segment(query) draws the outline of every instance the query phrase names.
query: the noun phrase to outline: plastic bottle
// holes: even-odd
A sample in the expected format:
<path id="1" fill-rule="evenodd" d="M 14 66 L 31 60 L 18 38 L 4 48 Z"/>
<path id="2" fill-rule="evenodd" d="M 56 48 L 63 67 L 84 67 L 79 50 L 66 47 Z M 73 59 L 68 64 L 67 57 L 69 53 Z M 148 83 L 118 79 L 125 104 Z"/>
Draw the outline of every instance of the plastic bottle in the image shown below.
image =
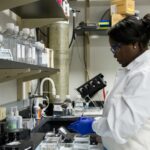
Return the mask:
<path id="1" fill-rule="evenodd" d="M 39 42 L 35 42 L 35 45 L 34 45 L 36 49 L 36 62 L 38 65 L 42 65 L 42 53 L 45 47 L 45 45 L 43 43 Z"/>
<path id="2" fill-rule="evenodd" d="M 57 117 L 55 116 L 61 116 L 63 114 L 63 110 L 61 104 L 61 100 L 59 95 L 56 95 L 56 96 L 53 109 L 53 116 Z"/>
<path id="3" fill-rule="evenodd" d="M 74 111 L 75 115 L 82 115 L 83 113 L 84 107 L 83 98 L 82 100 L 81 95 L 77 95 L 77 98 L 75 100 L 75 105 L 74 103 L 75 107 L 74 105 Z"/>
<path id="4" fill-rule="evenodd" d="M 13 109 L 11 107 L 11 110 L 10 115 L 7 117 L 6 122 L 8 131 L 9 130 L 13 130 L 17 129 L 17 119 L 14 115 Z"/>
<path id="5" fill-rule="evenodd" d="M 17 109 L 15 114 L 17 121 L 17 129 L 22 129 L 23 127 L 23 123 L 22 116 L 19 116 L 19 113 Z"/>
<path id="6" fill-rule="evenodd" d="M 66 95 L 66 98 L 65 103 L 67 103 L 68 107 L 67 105 L 66 111 L 66 115 L 73 115 L 73 111 L 72 102 L 70 95 Z"/>
<path id="7" fill-rule="evenodd" d="M 36 120 L 40 120 L 41 118 L 41 108 L 37 105 L 35 105 L 34 108 L 35 118 Z"/>
<path id="8" fill-rule="evenodd" d="M 71 103 L 69 103 L 67 109 L 67 115 L 73 115 L 74 113 L 73 112 L 73 108 Z"/>

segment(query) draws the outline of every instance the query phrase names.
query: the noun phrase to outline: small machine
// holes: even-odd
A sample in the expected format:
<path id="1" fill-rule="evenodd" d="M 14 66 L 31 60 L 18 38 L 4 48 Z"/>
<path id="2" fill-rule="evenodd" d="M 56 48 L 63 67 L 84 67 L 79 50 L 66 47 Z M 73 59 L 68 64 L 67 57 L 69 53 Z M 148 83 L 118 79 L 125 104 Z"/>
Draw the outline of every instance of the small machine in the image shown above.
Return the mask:
<path id="1" fill-rule="evenodd" d="M 90 100 L 97 92 L 105 87 L 106 87 L 107 84 L 105 80 L 104 82 L 103 76 L 104 77 L 102 74 L 98 74 L 98 75 L 88 81 L 79 87 L 78 86 L 77 90 L 81 95 L 81 97 L 87 101 L 91 101 Z"/>

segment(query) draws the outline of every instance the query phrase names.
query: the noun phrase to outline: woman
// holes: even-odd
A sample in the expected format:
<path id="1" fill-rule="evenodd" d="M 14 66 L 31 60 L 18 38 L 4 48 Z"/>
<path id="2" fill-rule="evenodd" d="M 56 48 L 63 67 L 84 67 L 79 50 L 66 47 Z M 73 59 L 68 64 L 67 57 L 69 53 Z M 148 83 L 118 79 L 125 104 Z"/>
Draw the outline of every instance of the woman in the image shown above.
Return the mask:
<path id="1" fill-rule="evenodd" d="M 122 68 L 118 70 L 116 77 L 115 83 L 111 92 L 107 98 L 104 107 L 103 117 L 96 120 L 89 118 L 81 118 L 76 122 L 71 124 L 70 128 L 82 134 L 88 134 L 94 131 L 97 135 L 101 136 L 104 147 L 108 150 L 150 150 L 150 50 L 148 49 L 148 45 L 150 38 L 150 14 L 146 14 L 141 21 L 134 16 L 130 16 L 121 21 L 111 28 L 108 33 L 111 50 L 119 63 L 121 64 Z"/>

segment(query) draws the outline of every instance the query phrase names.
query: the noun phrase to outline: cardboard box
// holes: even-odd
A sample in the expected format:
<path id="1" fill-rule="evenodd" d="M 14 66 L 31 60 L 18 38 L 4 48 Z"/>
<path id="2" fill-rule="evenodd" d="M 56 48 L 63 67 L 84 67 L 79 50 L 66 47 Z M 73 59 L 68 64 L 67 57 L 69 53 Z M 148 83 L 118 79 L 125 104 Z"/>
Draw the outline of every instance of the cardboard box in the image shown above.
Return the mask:
<path id="1" fill-rule="evenodd" d="M 124 1 L 122 0 L 110 0 L 111 4 L 116 4 L 121 1 Z"/>
<path id="2" fill-rule="evenodd" d="M 111 4 L 118 4 L 128 1 L 136 1 L 134 0 L 110 0 Z"/>
<path id="3" fill-rule="evenodd" d="M 117 23 L 122 20 L 126 17 L 125 15 L 117 14 L 112 14 L 111 17 L 111 26 L 115 25 Z"/>
<path id="4" fill-rule="evenodd" d="M 121 14 L 125 14 L 134 15 L 135 13 L 135 1 L 133 0 L 120 0 L 119 2 L 119 0 L 115 3 L 111 3 L 114 5 L 111 5 L 111 14 L 116 13 Z"/>

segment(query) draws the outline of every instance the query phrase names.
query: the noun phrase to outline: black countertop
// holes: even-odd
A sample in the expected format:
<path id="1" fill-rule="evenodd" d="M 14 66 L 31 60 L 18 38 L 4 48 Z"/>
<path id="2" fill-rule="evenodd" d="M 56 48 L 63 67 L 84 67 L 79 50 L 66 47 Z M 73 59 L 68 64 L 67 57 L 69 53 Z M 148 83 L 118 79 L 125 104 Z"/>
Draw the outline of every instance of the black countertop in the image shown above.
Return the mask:
<path id="1" fill-rule="evenodd" d="M 62 126 L 66 127 L 71 123 L 78 119 L 80 117 L 76 116 L 65 116 L 57 117 L 49 116 L 51 117 L 47 117 L 40 119 L 42 120 L 38 120 L 36 126 L 32 131 L 32 133 L 38 132 L 42 132 L 45 133 L 51 131 L 53 131 L 53 129 L 57 130 L 58 128 Z"/>

